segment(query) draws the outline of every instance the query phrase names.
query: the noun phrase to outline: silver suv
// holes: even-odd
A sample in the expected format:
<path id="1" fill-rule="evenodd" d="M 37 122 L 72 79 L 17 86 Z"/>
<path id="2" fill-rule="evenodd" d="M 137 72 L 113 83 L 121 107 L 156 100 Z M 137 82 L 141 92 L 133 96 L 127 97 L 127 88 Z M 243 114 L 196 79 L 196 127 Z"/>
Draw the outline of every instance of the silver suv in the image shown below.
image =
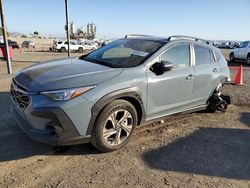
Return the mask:
<path id="1" fill-rule="evenodd" d="M 229 57 L 231 62 L 235 60 L 241 60 L 245 61 L 249 66 L 250 64 L 250 41 L 245 41 L 240 44 L 239 48 L 236 48 L 232 50 Z"/>
<path id="2" fill-rule="evenodd" d="M 34 140 L 44 143 L 55 145 L 69 145 L 90 142 L 100 150 L 106 152 L 119 149 L 127 144 L 137 125 L 178 113 L 202 110 L 208 108 L 213 111 L 226 109 L 226 104 L 219 95 L 219 88 L 230 79 L 229 70 L 225 59 L 219 50 L 201 39 L 181 36 L 176 36 L 165 38 L 137 35 L 129 35 L 79 58 L 73 58 L 48 62 L 29 67 L 15 75 L 11 87 L 11 112 L 20 127 Z"/>

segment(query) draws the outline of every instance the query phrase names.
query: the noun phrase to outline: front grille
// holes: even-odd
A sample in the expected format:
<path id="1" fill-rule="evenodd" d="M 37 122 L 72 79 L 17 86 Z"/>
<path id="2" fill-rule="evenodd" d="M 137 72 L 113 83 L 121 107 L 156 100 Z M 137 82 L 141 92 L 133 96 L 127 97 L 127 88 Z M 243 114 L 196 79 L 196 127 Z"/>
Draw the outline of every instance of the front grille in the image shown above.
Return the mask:
<path id="1" fill-rule="evenodd" d="M 12 82 L 11 86 L 10 93 L 12 97 L 12 98 L 16 103 L 22 110 L 25 110 L 26 108 L 30 103 L 30 98 L 23 89 L 20 89 L 23 87 L 18 86 L 16 83 Z"/>

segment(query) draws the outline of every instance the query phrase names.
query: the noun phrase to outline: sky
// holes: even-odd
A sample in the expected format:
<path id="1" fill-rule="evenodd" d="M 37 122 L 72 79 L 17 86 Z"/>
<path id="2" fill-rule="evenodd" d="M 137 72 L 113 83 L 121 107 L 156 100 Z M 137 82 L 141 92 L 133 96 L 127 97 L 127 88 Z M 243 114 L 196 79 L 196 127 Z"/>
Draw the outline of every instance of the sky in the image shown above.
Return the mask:
<path id="1" fill-rule="evenodd" d="M 127 34 L 145 34 L 159 36 L 167 36 L 180 34 L 194 36 L 214 40 L 250 40 L 250 0 L 158 0 L 68 0 L 69 8 L 69 20 L 74 22 L 76 28 L 83 26 L 84 30 L 88 22 L 94 22 L 97 26 L 97 38 L 118 38 L 123 37 Z M 65 7 L 64 0 L 3 0 L 6 23 L 9 32 L 18 32 L 27 34 L 36 31 L 43 35 L 65 35 L 64 27 L 65 23 Z"/>

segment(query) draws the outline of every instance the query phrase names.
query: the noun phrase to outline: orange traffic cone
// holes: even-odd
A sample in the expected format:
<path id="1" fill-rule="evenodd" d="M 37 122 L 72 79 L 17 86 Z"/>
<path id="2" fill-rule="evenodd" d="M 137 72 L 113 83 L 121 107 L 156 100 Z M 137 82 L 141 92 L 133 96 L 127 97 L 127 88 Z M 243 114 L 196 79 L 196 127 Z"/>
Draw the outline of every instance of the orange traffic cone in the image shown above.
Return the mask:
<path id="1" fill-rule="evenodd" d="M 239 85 L 243 85 L 243 68 L 241 64 L 238 70 L 237 74 L 234 81 L 234 84 Z"/>

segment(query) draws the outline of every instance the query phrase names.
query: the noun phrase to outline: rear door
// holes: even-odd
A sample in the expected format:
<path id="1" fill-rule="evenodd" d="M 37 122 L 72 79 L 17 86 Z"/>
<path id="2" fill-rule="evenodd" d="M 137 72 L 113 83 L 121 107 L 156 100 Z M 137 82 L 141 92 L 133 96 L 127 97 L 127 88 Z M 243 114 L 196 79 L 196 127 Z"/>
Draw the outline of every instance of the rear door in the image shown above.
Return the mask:
<path id="1" fill-rule="evenodd" d="M 70 49 L 73 50 L 78 50 L 78 45 L 74 42 L 70 41 Z"/>
<path id="2" fill-rule="evenodd" d="M 192 95 L 192 100 L 193 106 L 197 106 L 201 105 L 206 104 L 207 101 L 211 93 L 215 88 L 213 88 L 215 84 L 216 81 L 220 75 L 220 71 L 221 71 L 219 66 L 214 55 L 213 51 L 206 47 L 195 44 L 193 46 L 195 63 L 194 70 L 195 71 L 194 76 L 194 83 Z"/>

